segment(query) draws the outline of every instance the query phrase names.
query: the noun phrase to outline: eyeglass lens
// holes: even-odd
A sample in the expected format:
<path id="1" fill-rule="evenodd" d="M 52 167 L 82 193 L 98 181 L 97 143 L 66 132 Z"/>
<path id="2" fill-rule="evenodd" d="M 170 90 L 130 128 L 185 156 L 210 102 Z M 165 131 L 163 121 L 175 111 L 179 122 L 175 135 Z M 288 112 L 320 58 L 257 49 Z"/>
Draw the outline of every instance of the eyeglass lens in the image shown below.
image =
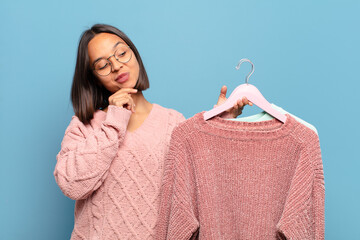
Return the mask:
<path id="1" fill-rule="evenodd" d="M 114 54 L 115 59 L 119 62 L 121 63 L 125 63 L 129 61 L 130 60 L 132 55 L 129 47 L 125 45 L 120 45 L 116 50 Z M 110 61 L 104 58 L 102 58 L 96 62 L 94 66 L 94 70 L 100 75 L 106 75 L 110 74 L 112 70 L 112 66 Z"/>

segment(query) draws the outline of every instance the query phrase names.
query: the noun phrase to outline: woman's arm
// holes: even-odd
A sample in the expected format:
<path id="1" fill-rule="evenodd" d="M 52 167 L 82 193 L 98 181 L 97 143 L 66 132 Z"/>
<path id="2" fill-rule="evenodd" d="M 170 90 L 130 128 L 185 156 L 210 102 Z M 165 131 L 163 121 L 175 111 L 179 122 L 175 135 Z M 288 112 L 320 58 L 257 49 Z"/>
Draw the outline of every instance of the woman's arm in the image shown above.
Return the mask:
<path id="1" fill-rule="evenodd" d="M 57 157 L 57 162 L 54 173 L 55 179 L 63 193 L 70 198 L 75 200 L 84 199 L 94 191 L 100 187 L 107 175 L 110 166 L 118 151 L 118 149 L 125 136 L 127 126 L 132 112 L 121 107 L 110 105 L 107 112 L 106 118 L 97 130 L 89 126 L 85 126 L 77 117 L 74 117 L 66 131 L 61 145 L 61 149 Z"/>

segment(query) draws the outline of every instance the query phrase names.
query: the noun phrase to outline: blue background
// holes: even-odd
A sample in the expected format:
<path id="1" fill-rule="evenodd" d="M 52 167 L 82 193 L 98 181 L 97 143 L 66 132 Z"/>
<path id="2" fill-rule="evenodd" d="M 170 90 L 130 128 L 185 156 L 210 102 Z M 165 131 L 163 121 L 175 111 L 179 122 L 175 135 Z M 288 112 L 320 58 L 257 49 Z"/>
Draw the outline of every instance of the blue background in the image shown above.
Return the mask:
<path id="1" fill-rule="evenodd" d="M 220 1 L 82 1 L 16 1 L 2 0 L 0 4 L 0 106 L 1 110 L 0 117 L 0 239 L 69 239 L 73 225 L 73 201 L 64 196 L 56 184 L 53 173 L 62 137 L 73 113 L 69 97 L 78 41 L 81 33 L 96 23 L 105 23 L 113 25 L 124 31 L 136 45 L 142 57 L 150 79 L 151 88 L 143 93 L 149 101 L 178 110 L 188 118 L 198 112 L 210 109 L 216 103 L 221 85 L 227 85 L 230 92 L 238 85 L 244 83 L 244 78 L 250 69 L 250 64 L 244 64 L 238 72 L 234 69 L 239 59 L 247 57 L 255 63 L 255 72 L 249 81 L 258 87 L 267 99 L 272 102 L 315 126 L 319 133 L 325 174 L 326 194 L 326 239 L 360 239 L 360 195 L 359 178 L 360 161 L 358 154 L 360 129 L 359 124 L 359 105 L 360 5 L 359 1 L 308 1 L 246 1 L 242 0 Z M 258 107 L 245 107 L 244 116 L 259 112 Z"/>

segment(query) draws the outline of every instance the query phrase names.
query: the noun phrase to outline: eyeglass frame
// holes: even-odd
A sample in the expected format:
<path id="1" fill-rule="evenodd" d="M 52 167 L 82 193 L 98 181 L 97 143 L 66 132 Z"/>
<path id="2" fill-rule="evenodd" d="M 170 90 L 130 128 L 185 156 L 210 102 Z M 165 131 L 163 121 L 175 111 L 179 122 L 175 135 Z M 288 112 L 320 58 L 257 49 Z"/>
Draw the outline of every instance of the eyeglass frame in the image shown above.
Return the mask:
<path id="1" fill-rule="evenodd" d="M 101 58 L 96 61 L 93 63 L 93 67 L 92 70 L 96 72 L 95 73 L 99 75 L 100 76 L 108 76 L 113 70 L 113 64 L 108 60 L 112 57 L 113 57 L 120 63 L 126 63 L 130 61 L 132 57 L 132 52 L 131 48 L 127 45 L 123 43 L 119 43 L 119 45 L 122 44 L 124 44 L 127 48 L 131 50 L 131 51 L 130 55 L 131 54 L 130 58 L 126 62 L 122 62 L 116 58 L 115 54 L 118 49 L 115 50 L 113 55 L 112 55 L 105 59 L 106 58 Z M 102 75 L 98 73 L 95 69 L 95 64 L 101 60 L 104 59 L 110 64 L 111 69 L 109 73 L 105 75 Z"/>

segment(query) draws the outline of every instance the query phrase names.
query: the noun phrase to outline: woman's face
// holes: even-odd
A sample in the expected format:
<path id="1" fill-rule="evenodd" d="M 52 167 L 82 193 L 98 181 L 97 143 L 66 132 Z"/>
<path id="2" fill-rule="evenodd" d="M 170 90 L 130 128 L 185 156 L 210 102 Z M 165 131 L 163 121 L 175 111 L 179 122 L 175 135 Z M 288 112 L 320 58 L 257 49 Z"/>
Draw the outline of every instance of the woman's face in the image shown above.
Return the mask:
<path id="1" fill-rule="evenodd" d="M 95 62 L 97 71 L 93 70 L 94 75 L 96 76 L 104 87 L 112 93 L 114 93 L 122 88 L 134 88 L 139 76 L 139 65 L 137 60 L 134 54 L 131 49 L 126 47 L 127 45 L 121 38 L 116 35 L 108 33 L 100 33 L 95 36 L 88 44 L 88 53 L 90 61 L 90 66 L 92 70 Z M 130 60 L 124 63 L 119 62 L 116 57 L 121 60 L 124 53 L 124 47 L 129 51 L 128 54 L 132 53 Z M 109 74 L 105 76 L 100 75 L 96 72 L 102 73 L 100 72 L 109 67 Z M 114 57 L 115 50 L 116 52 Z"/>

